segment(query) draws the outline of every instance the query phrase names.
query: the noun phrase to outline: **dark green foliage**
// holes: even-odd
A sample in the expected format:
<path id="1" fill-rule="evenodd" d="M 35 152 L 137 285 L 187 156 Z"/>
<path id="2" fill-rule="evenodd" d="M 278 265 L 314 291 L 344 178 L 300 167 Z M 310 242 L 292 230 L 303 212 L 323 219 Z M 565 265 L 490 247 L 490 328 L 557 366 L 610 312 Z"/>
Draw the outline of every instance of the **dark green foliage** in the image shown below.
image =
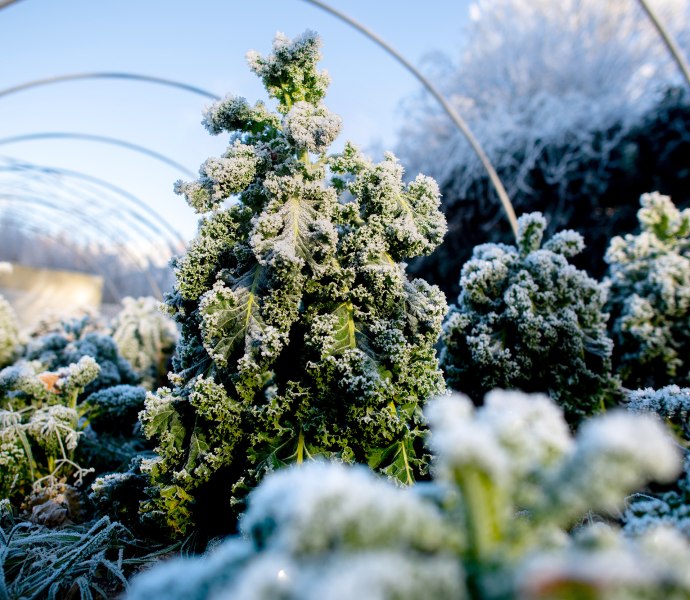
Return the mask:
<path id="1" fill-rule="evenodd" d="M 520 217 L 517 245 L 486 244 L 475 247 L 472 259 L 463 266 L 457 305 L 452 306 L 444 326 L 442 364 L 450 387 L 468 394 L 477 403 L 493 388 L 515 388 L 530 392 L 546 392 L 563 407 L 569 421 L 573 424 L 608 405 L 615 393 L 616 383 L 610 376 L 612 343 L 606 335 L 605 292 L 603 286 L 569 263 L 569 258 L 581 251 L 583 244 L 581 236 L 573 231 L 562 231 L 541 246 L 546 223 L 538 212 Z"/>
<path id="2" fill-rule="evenodd" d="M 99 472 L 125 469 L 133 457 L 150 451 L 151 446 L 143 435 L 138 419 L 139 412 L 143 410 L 146 393 L 145 388 L 129 385 L 120 385 L 100 390 L 90 395 L 80 406 L 80 411 L 87 425 L 84 429 L 77 448 L 77 455 L 82 463 L 94 468 Z"/>
<path id="3" fill-rule="evenodd" d="M 141 524 L 139 514 L 139 504 L 146 498 L 145 491 L 149 481 L 141 472 L 140 468 L 142 459 L 141 455 L 131 459 L 128 467 L 117 472 L 106 474 L 97 478 L 91 486 L 91 490 L 89 494 L 89 499 L 93 504 L 96 514 L 100 516 L 105 516 L 123 523 L 132 530 L 141 530 Z"/>
<path id="4" fill-rule="evenodd" d="M 175 184 L 178 190 L 203 217 L 198 234 L 185 255 L 174 262 L 177 284 L 166 305 L 181 328 L 171 387 L 149 396 L 141 419 L 146 434 L 156 442 L 158 457 L 141 465 L 151 478 L 151 499 L 144 507 L 145 516 L 161 519 L 180 534 L 196 523 L 213 533 L 232 528 L 231 518 L 222 523 L 217 515 L 237 504 L 267 471 L 320 456 L 364 462 L 408 484 L 427 469 L 421 441 L 424 425 L 420 408 L 427 398 L 444 388 L 434 349 L 446 305 L 440 291 L 420 280 L 407 280 L 404 260 L 431 252 L 441 241 L 445 228 L 436 183 L 421 175 L 405 186 L 402 167 L 391 154 L 375 165 L 348 143 L 342 155 L 329 156 L 325 153 L 340 129 L 340 120 L 320 103 L 328 79 L 315 69 L 319 42 L 311 33 L 292 41 L 277 36 L 271 57 L 250 56 L 250 64 L 279 102 L 278 114 L 269 114 L 261 103 L 251 108 L 244 99 L 230 96 L 210 108 L 203 122 L 212 133 L 231 132 L 231 143 L 224 156 L 204 162 L 197 182 Z M 223 203 L 236 193 L 232 207 Z"/>

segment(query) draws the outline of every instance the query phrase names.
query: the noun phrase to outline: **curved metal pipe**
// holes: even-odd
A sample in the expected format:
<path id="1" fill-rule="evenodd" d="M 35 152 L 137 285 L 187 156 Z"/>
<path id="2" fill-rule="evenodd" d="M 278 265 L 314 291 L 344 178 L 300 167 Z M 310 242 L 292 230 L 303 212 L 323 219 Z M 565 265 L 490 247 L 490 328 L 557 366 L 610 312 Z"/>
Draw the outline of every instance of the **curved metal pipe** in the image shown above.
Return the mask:
<path id="1" fill-rule="evenodd" d="M 652 23 L 661 38 L 685 79 L 689 87 L 690 85 L 690 67 L 679 46 L 670 32 L 663 24 L 658 16 L 646 0 L 637 0 Z"/>
<path id="2" fill-rule="evenodd" d="M 303 0 L 329 13 L 353 27 L 380 46 L 409 71 L 431 94 L 437 100 L 451 120 L 464 136 L 481 162 L 489 177 L 491 183 L 498 196 L 516 238 L 518 234 L 517 218 L 509 197 L 495 169 L 481 146 L 462 117 L 458 114 L 437 88 L 413 65 L 391 46 L 375 33 L 347 15 L 318 0 Z"/>
<path id="3" fill-rule="evenodd" d="M 197 175 L 179 163 L 160 153 L 143 146 L 119 139 L 106 136 L 80 133 L 66 132 L 42 132 L 40 133 L 28 134 L 4 138 L 0 139 L 0 145 L 6 145 L 28 141 L 52 139 L 68 139 L 89 141 L 117 146 L 148 156 L 173 168 L 183 173 L 190 178 L 195 178 Z"/>
<path id="4" fill-rule="evenodd" d="M 167 241 L 171 255 L 175 255 L 179 250 L 185 247 L 184 238 L 171 225 L 141 199 L 116 185 L 94 176 L 78 171 L 53 167 L 46 167 L 29 163 L 13 161 L 10 167 L 4 167 L 0 165 L 0 172 L 4 171 L 17 173 L 22 171 L 37 172 L 49 175 L 51 174 L 78 179 L 108 190 L 124 198 L 159 222 L 174 239 L 174 245 Z M 130 211 L 133 216 L 158 235 L 162 233 L 161 229 L 144 216 Z"/>
<path id="5" fill-rule="evenodd" d="M 5 192 L 7 196 L 24 196 L 38 198 L 48 197 L 66 208 L 87 216 L 93 222 L 108 222 L 114 225 L 116 230 L 122 233 L 119 239 L 134 242 L 138 239 L 143 239 L 151 242 L 151 232 L 128 211 L 124 211 L 114 208 L 111 204 L 117 200 L 94 190 L 69 187 L 63 180 L 47 181 L 39 179 L 38 183 L 45 187 L 51 186 L 49 190 L 35 189 L 33 180 L 27 183 L 21 180 L 12 182 L 14 185 L 4 185 L 0 190 Z M 159 248 L 158 243 L 154 243 L 158 258 L 163 261 L 169 260 L 170 248 L 164 244 Z M 97 209 L 96 213 L 88 209 Z"/>
<path id="6" fill-rule="evenodd" d="M 89 258 L 81 252 L 76 251 L 75 247 L 68 244 L 58 236 L 51 234 L 49 231 L 33 227 L 22 218 L 22 214 L 5 210 L 0 216 L 0 228 L 8 224 L 15 229 L 22 232 L 28 232 L 45 238 L 71 252 L 73 256 L 87 268 L 93 272 L 97 272 L 103 279 L 104 285 L 114 298 L 123 298 L 122 292 L 106 274 L 102 267 L 97 263 Z"/>
<path id="7" fill-rule="evenodd" d="M 16 2 L 20 0 L 0 0 L 0 10 L 3 9 Z"/>
<path id="8" fill-rule="evenodd" d="M 118 72 L 88 72 L 84 73 L 68 74 L 38 79 L 0 90 L 0 97 L 6 96 L 32 88 L 64 82 L 89 79 L 114 79 L 127 80 L 150 83 L 176 88 L 202 96 L 214 100 L 219 100 L 221 96 L 218 96 L 201 88 L 177 81 L 159 77 L 128 73 Z"/>

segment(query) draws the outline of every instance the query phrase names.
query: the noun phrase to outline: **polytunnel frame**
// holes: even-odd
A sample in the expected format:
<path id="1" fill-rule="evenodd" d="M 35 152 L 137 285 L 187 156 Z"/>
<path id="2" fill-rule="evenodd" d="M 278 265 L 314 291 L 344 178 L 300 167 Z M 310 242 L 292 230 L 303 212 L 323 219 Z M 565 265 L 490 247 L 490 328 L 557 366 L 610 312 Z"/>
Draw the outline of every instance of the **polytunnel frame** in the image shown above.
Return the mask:
<path id="1" fill-rule="evenodd" d="M 140 261 L 126 246 L 126 241 L 117 230 L 113 230 L 104 226 L 101 222 L 84 214 L 68 210 L 68 208 L 35 195 L 27 194 L 23 195 L 0 193 L 0 204 L 18 204 L 27 203 L 51 210 L 59 214 L 81 222 L 92 228 L 97 233 L 103 235 L 108 239 L 115 242 L 116 246 L 132 263 L 143 275 L 155 297 L 162 300 L 162 293 L 159 286 L 151 276 L 147 269 L 142 268 Z M 147 259 L 147 267 L 151 264 Z"/>
<path id="2" fill-rule="evenodd" d="M 136 74 L 117 72 L 92 72 L 63 75 L 35 80 L 0 90 L 0 98 L 5 96 L 32 88 L 63 82 L 88 79 L 121 79 L 156 84 L 179 89 L 214 100 L 219 100 L 220 96 L 201 88 L 173 80 L 158 77 Z M 171 256 L 175 256 L 178 252 L 186 247 L 186 243 L 180 234 L 169 225 L 161 215 L 146 205 L 133 195 L 110 183 L 86 174 L 73 171 L 77 176 L 92 183 L 99 182 L 112 191 L 130 199 L 134 199 L 136 204 L 142 206 L 146 212 L 153 215 L 155 219 L 159 219 L 174 236 L 180 247 L 176 248 L 170 246 Z M 135 149 L 133 144 L 125 142 L 118 145 Z M 162 297 L 157 285 L 153 282 L 157 291 L 156 296 Z M 166 163 L 169 159 L 158 153 L 154 153 L 158 156 L 165 158 Z M 152 156 L 148 149 L 144 149 L 145 153 Z M 146 273 L 146 277 L 150 280 L 150 275 Z"/>
<path id="3" fill-rule="evenodd" d="M 490 181 L 497 194 L 515 236 L 517 236 L 517 220 L 513 206 L 501 180 L 483 149 L 465 121 L 450 104 L 442 93 L 415 67 L 401 54 L 371 30 L 342 12 L 319 0 L 304 0 L 327 12 L 358 30 L 382 48 L 409 71 L 432 95 L 439 103 L 455 125 L 461 132 L 477 156 L 487 172 Z M 86 72 L 62 75 L 38 79 L 0 90 L 0 97 L 23 91 L 31 88 L 63 82 L 86 79 L 122 79 L 145 82 L 177 88 L 218 101 L 220 96 L 196 86 L 165 78 L 138 74 L 119 72 Z M 690 86 L 690 70 L 675 41 L 646 0 L 637 0 L 661 38 Z M 17 0 L 0 0 L 0 9 L 16 1 Z"/>
<path id="4" fill-rule="evenodd" d="M 48 230 L 42 229 L 36 225 L 36 214 L 32 215 L 33 219 L 31 223 L 23 219 L 23 213 L 5 209 L 0 214 L 0 225 L 7 221 L 19 232 L 27 231 L 44 237 L 44 238 L 69 251 L 76 257 L 77 261 L 82 263 L 86 268 L 92 270 L 85 273 L 97 272 L 103 279 L 104 285 L 115 298 L 123 298 L 122 293 L 117 285 L 107 277 L 103 267 L 89 258 L 87 254 L 80 252 L 76 252 L 74 246 L 70 246 L 59 236 L 55 235 Z"/>
<path id="5" fill-rule="evenodd" d="M 38 195 L 25 193 L 24 194 L 6 193 L 0 193 L 0 201 L 4 201 L 4 203 L 20 203 L 25 201 L 32 204 L 47 208 L 68 216 L 73 220 L 78 220 L 92 228 L 95 233 L 105 236 L 109 240 L 119 245 L 128 259 L 130 260 L 135 267 L 140 268 L 142 260 L 130 251 L 127 247 L 127 241 L 116 228 L 108 227 L 104 226 L 102 222 L 86 214 L 75 212 L 64 206 L 46 199 Z"/>
<path id="6" fill-rule="evenodd" d="M 45 166 L 27 162 L 11 160 L 10 166 L 0 165 L 0 172 L 22 173 L 26 171 L 46 175 L 54 175 L 66 178 L 78 179 L 107 190 L 124 199 L 160 222 L 163 227 L 171 237 L 164 240 L 172 257 L 186 246 L 183 237 L 153 209 L 147 205 L 142 199 L 118 186 L 102 179 L 77 170 Z M 144 215 L 127 208 L 127 213 L 158 236 L 164 232 Z"/>
<path id="7" fill-rule="evenodd" d="M 37 132 L 39 133 L 26 134 L 8 137 L 0 139 L 0 146 L 9 145 L 17 143 L 28 142 L 38 140 L 63 139 L 95 142 L 119 147 L 136 152 L 154 159 L 181 172 L 191 178 L 197 177 L 190 169 L 163 154 L 144 146 L 120 139 L 102 135 L 74 132 Z"/>

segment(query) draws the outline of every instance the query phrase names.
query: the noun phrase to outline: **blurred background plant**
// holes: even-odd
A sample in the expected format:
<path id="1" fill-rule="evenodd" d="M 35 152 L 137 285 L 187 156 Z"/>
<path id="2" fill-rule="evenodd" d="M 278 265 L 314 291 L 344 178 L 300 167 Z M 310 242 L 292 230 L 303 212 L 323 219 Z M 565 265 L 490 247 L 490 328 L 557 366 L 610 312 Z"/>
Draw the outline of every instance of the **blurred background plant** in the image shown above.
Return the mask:
<path id="1" fill-rule="evenodd" d="M 688 321 L 690 314 L 690 209 L 678 210 L 669 197 L 656 192 L 642 195 L 637 214 L 641 231 L 638 235 L 629 233 L 611 239 L 605 258 L 609 266 L 606 282 L 610 293 L 606 310 L 611 314 L 609 327 L 614 343 L 614 367 L 620 374 L 624 385 L 631 388 L 651 386 L 657 388 L 670 384 L 688 385 L 690 381 L 690 325 Z"/>
<path id="2" fill-rule="evenodd" d="M 167 374 L 171 366 L 171 361 L 178 338 L 178 330 L 176 324 L 162 309 L 160 302 L 151 296 L 134 298 L 126 296 L 122 301 L 122 308 L 111 322 L 112 337 L 121 355 L 126 359 L 141 378 L 141 385 L 150 390 L 154 390 L 167 383 Z"/>

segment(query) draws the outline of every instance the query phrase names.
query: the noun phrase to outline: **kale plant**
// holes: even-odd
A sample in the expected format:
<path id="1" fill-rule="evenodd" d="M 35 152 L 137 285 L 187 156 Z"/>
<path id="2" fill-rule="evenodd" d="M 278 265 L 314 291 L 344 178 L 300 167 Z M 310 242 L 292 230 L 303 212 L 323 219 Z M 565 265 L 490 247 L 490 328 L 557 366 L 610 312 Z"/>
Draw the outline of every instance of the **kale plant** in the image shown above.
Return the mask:
<path id="1" fill-rule="evenodd" d="M 321 103 L 328 84 L 327 73 L 317 71 L 320 40 L 311 31 L 292 41 L 279 33 L 268 58 L 250 52 L 248 62 L 277 103 L 277 114 L 260 102 L 251 105 L 243 98 L 230 96 L 208 108 L 203 121 L 210 133 L 230 132 L 230 146 L 221 157 L 208 159 L 201 167 L 198 181 L 176 184 L 176 189 L 203 218 L 186 254 L 175 261 L 176 286 L 165 302 L 181 328 L 172 387 L 149 397 L 141 418 L 146 434 L 157 441 L 158 457 L 146 465 L 151 477 L 153 497 L 144 510 L 181 533 L 206 513 L 215 529 L 229 527 L 218 520 L 231 501 L 236 502 L 269 470 L 320 456 L 363 462 L 407 484 L 424 471 L 422 403 L 444 387 L 434 348 L 447 305 L 440 291 L 421 280 L 408 280 L 404 260 L 431 252 L 441 242 L 445 229 L 436 182 L 422 175 L 404 185 L 402 167 L 391 153 L 375 165 L 348 142 L 341 154 L 326 154 L 340 128 L 340 120 Z"/>
<path id="2" fill-rule="evenodd" d="M 472 259 L 464 265 L 460 281 L 461 291 L 456 305 L 451 307 L 442 335 L 444 345 L 441 360 L 450 387 L 468 394 L 477 402 L 493 388 L 516 388 L 530 392 L 546 392 L 563 407 L 569 422 L 575 423 L 609 403 L 615 394 L 616 385 L 610 374 L 612 344 L 606 333 L 605 292 L 604 287 L 569 263 L 568 259 L 583 250 L 583 239 L 578 233 L 568 230 L 558 233 L 541 246 L 546 222 L 539 212 L 519 217 L 519 232 L 516 245 L 486 244 L 475 247 Z"/>
<path id="3" fill-rule="evenodd" d="M 641 231 L 638 235 L 629 234 L 612 238 L 605 260 L 609 264 L 608 281 L 610 288 L 608 308 L 611 314 L 610 328 L 614 343 L 614 365 L 626 386 L 633 388 L 650 386 L 655 388 L 670 384 L 686 385 L 690 384 L 690 306 L 690 208 L 679 212 L 669 197 L 656 193 L 642 194 L 638 215 Z"/>
<path id="4" fill-rule="evenodd" d="M 118 385 L 97 391 L 89 396 L 79 406 L 82 421 L 83 431 L 77 451 L 80 461 L 95 469 L 99 473 L 109 471 L 118 471 L 125 470 L 133 458 L 142 454 L 150 454 L 150 445 L 144 436 L 137 415 L 143 410 L 147 391 L 144 387 L 128 385 Z"/>
<path id="5" fill-rule="evenodd" d="M 0 471 L 0 498 L 20 499 L 32 491 L 36 492 L 42 489 L 55 490 L 71 477 L 78 483 L 88 471 L 74 461 L 74 454 L 81 434 L 78 422 L 77 399 L 87 385 L 98 377 L 99 368 L 93 358 L 87 356 L 81 358 L 78 362 L 53 372 L 41 370 L 41 364 L 21 362 L 0 371 Z"/>
<path id="6" fill-rule="evenodd" d="M 24 356 L 26 360 L 39 362 L 47 370 L 55 370 L 76 363 L 84 356 L 91 356 L 100 368 L 99 376 L 85 388 L 80 400 L 99 390 L 121 384 L 137 384 L 140 378 L 128 362 L 119 352 L 116 344 L 112 337 L 100 329 L 100 325 L 90 315 L 81 318 L 65 319 L 51 325 L 43 324 L 46 329 L 44 333 L 29 340 Z"/>
<path id="7" fill-rule="evenodd" d="M 16 316 L 10 304 L 0 294 L 0 369 L 13 363 L 19 352 L 19 331 Z"/>
<path id="8" fill-rule="evenodd" d="M 606 598 L 686 598 L 690 591 L 690 544 L 671 529 L 658 528 L 629 540 L 617 528 L 600 523 L 565 532 L 596 511 L 607 512 L 621 508 L 625 495 L 652 479 L 667 481 L 676 476 L 681 463 L 672 441 L 659 422 L 648 416 L 615 411 L 585 423 L 573 439 L 560 409 L 543 395 L 528 396 L 519 392 L 492 392 L 478 411 L 465 396 L 443 397 L 430 406 L 431 446 L 436 458 L 433 482 L 400 489 L 362 467 L 317 463 L 291 467 L 268 476 L 249 497 L 249 509 L 240 521 L 244 536 L 232 538 L 199 558 L 175 559 L 135 578 L 126 600 L 228 598 L 248 600 L 346 600 L 444 600 L 450 598 L 472 598 L 476 600 Z"/>
<path id="9" fill-rule="evenodd" d="M 671 426 L 675 432 L 677 442 L 685 448 L 685 456 L 684 471 L 673 486 L 636 494 L 629 499 L 623 518 L 626 531 L 640 533 L 661 524 L 672 526 L 690 539 L 690 389 L 671 385 L 658 390 L 648 389 L 627 392 L 627 408 L 634 412 L 653 414 Z"/>
<path id="10" fill-rule="evenodd" d="M 125 297 L 122 301 L 123 307 L 112 322 L 112 336 L 121 354 L 141 377 L 141 385 L 148 389 L 154 389 L 165 383 L 168 369 L 178 336 L 178 332 L 175 323 L 160 310 L 160 303 L 153 297 Z"/>
<path id="11" fill-rule="evenodd" d="M 656 390 L 650 388 L 626 392 L 627 408 L 634 412 L 655 414 L 675 430 L 678 440 L 685 446 L 690 448 L 690 388 L 681 388 L 675 384 Z"/>

